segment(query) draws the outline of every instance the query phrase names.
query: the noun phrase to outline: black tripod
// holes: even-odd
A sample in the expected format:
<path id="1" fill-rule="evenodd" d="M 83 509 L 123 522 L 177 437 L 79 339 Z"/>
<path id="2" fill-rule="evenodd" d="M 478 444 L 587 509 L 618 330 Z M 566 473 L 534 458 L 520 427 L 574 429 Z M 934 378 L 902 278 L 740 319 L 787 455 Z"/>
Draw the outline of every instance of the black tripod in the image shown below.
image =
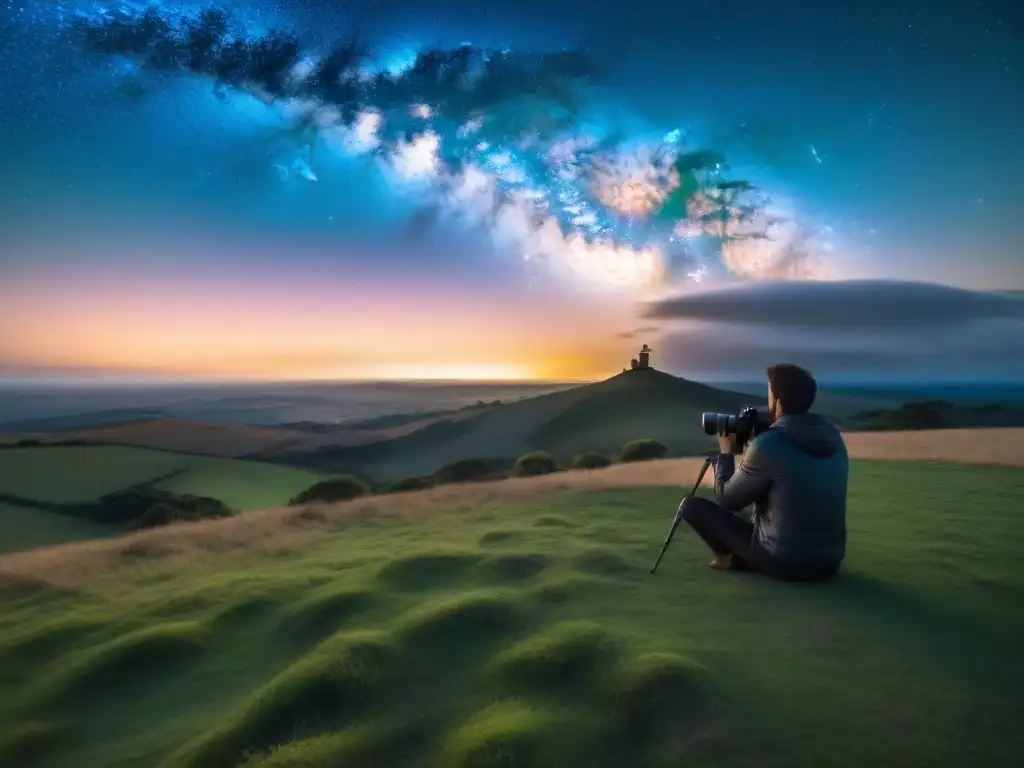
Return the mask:
<path id="1" fill-rule="evenodd" d="M 691 494 L 683 498 L 676 512 L 667 536 L 657 559 L 650 571 L 651 575 L 655 573 L 670 544 L 681 521 L 683 510 L 683 506 L 689 496 L 695 496 L 708 469 L 713 463 L 715 456 L 712 455 L 705 458 L 702 468 L 699 472 Z"/>

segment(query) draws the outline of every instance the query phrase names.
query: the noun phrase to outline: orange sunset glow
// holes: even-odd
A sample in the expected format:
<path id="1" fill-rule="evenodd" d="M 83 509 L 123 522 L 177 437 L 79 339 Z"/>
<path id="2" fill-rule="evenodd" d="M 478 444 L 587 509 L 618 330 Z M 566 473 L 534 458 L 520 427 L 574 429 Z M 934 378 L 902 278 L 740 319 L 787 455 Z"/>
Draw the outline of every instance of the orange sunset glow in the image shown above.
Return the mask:
<path id="1" fill-rule="evenodd" d="M 9 330 L 0 339 L 6 369 L 208 378 L 260 380 L 336 379 L 585 380 L 609 375 L 629 359 L 633 344 L 618 337 L 631 323 L 629 302 L 610 312 L 607 304 L 550 295 L 506 296 L 460 295 L 440 284 L 379 285 L 314 282 L 258 273 L 229 285 L 212 275 L 153 275 L 129 271 L 105 282 L 84 274 L 74 281 L 28 280 L 1 288 L 0 323 Z"/>

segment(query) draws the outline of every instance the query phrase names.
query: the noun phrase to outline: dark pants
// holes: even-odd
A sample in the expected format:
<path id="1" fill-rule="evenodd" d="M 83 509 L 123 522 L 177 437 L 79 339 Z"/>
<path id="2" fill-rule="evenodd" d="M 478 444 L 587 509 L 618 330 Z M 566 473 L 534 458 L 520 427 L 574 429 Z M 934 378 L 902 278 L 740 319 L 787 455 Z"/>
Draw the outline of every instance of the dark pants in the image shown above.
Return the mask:
<path id="1" fill-rule="evenodd" d="M 798 566 L 779 561 L 763 549 L 755 539 L 753 523 L 724 510 L 712 501 L 697 497 L 687 497 L 683 502 L 682 517 L 717 555 L 731 554 L 733 558 L 733 569 L 753 571 L 783 581 L 818 581 L 830 578 L 838 571 L 838 565 L 818 566 Z"/>

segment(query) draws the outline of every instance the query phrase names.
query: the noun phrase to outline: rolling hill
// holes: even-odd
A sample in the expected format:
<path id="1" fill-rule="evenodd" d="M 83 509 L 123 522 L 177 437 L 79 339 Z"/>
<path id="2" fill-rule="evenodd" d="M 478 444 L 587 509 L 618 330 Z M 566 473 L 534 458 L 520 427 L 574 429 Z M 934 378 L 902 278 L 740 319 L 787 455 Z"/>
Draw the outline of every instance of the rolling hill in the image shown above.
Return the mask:
<path id="1" fill-rule="evenodd" d="M 837 579 L 828 585 L 783 585 L 746 574 L 708 570 L 707 549 L 695 534 L 680 532 L 657 576 L 647 573 L 681 491 L 644 480 L 652 465 L 693 465 L 685 460 L 443 488 L 308 508 L 272 510 L 0 557 L 0 764 L 30 768 L 97 766 L 316 768 L 341 765 L 410 768 L 693 766 L 910 766 L 1021 766 L 1024 670 L 1019 661 L 1024 583 L 1019 552 L 1024 544 L 1016 501 L 1024 491 L 1020 429 L 995 439 L 985 430 L 917 445 L 975 461 L 983 448 L 1019 466 L 992 467 L 854 460 L 851 472 L 848 557 Z M 887 432 L 875 447 L 909 458 L 905 437 Z"/>
<path id="2" fill-rule="evenodd" d="M 668 445 L 674 454 L 700 453 L 710 445 L 700 428 L 700 414 L 707 410 L 734 412 L 745 405 L 765 405 L 764 398 L 715 388 L 653 370 L 624 372 L 600 382 L 501 405 L 459 421 L 441 419 L 408 434 L 367 444 L 348 446 L 328 446 L 313 450 L 285 449 L 261 455 L 262 459 L 300 465 L 320 471 L 356 471 L 379 480 L 430 473 L 444 464 L 472 457 L 512 460 L 526 451 L 542 449 L 562 458 L 587 449 L 612 454 L 633 438 L 654 438 Z"/>

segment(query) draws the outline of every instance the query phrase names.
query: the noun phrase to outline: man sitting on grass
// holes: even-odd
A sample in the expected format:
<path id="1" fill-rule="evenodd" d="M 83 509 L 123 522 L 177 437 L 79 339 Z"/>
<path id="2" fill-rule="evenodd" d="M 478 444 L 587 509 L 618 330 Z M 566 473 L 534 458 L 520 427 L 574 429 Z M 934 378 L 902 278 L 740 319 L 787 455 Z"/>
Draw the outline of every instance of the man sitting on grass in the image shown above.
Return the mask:
<path id="1" fill-rule="evenodd" d="M 778 364 L 767 369 L 770 428 L 749 442 L 738 469 L 735 464 L 735 435 L 720 436 L 720 453 L 715 462 L 715 494 L 718 503 L 692 496 L 683 501 L 682 517 L 715 553 L 711 566 L 719 570 L 752 570 L 777 579 L 789 581 L 817 581 L 833 577 L 845 555 L 846 533 L 846 504 L 849 460 L 844 442 L 838 430 L 820 416 L 809 412 L 817 393 L 817 383 L 808 371 L 792 364 Z M 753 522 L 737 514 L 754 503 Z"/>

